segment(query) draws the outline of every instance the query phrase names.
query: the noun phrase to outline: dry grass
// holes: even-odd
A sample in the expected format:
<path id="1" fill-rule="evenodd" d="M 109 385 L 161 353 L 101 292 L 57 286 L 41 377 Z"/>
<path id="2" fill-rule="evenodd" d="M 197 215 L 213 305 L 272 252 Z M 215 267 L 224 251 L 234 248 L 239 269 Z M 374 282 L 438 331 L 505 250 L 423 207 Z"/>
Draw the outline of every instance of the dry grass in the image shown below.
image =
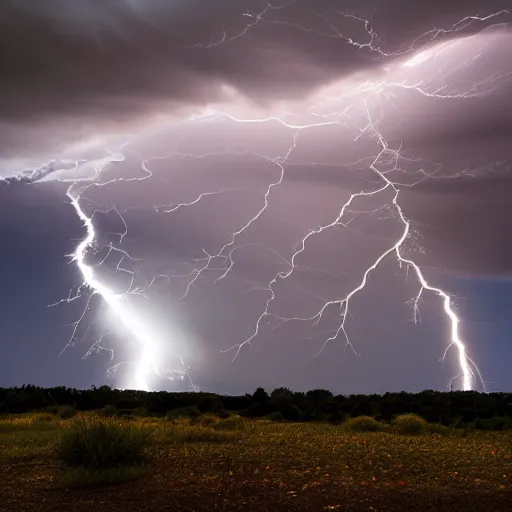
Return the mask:
<path id="1" fill-rule="evenodd" d="M 152 430 L 149 467 L 102 474 L 80 470 L 63 474 L 55 458 L 54 445 L 61 428 L 74 420 L 62 420 L 49 429 L 24 428 L 27 423 L 40 426 L 44 423 L 8 420 L 0 423 L 0 465 L 9 466 L 8 476 L 0 485 L 0 493 L 4 493 L 11 510 L 33 509 L 48 510 L 39 506 L 42 496 L 52 502 L 52 510 L 88 510 L 95 505 L 98 510 L 161 510 L 173 502 L 175 510 L 208 510 L 309 511 L 325 510 L 406 511 L 488 509 L 504 511 L 512 509 L 512 432 L 462 434 L 453 430 L 449 436 L 430 433 L 406 437 L 392 432 L 353 433 L 340 426 L 321 424 L 296 424 L 234 419 L 232 424 L 245 423 L 229 430 L 214 428 L 220 421 L 192 424 L 185 418 L 174 422 L 155 419 L 127 420 L 119 419 L 115 421 Z M 88 507 L 78 508 L 76 491 L 63 491 L 60 487 L 92 486 L 125 482 L 130 484 L 99 489 L 87 495 Z M 31 453 L 30 464 L 23 457 L 13 458 L 13 454 L 26 449 Z M 24 425 L 18 430 L 13 430 L 13 425 Z"/>
<path id="2" fill-rule="evenodd" d="M 105 470 L 122 467 L 138 466 L 146 461 L 146 450 L 149 444 L 150 430 L 142 426 L 123 423 L 118 420 L 99 418 L 89 418 L 84 420 L 76 420 L 63 427 L 59 433 L 55 452 L 56 458 L 69 467 L 91 470 Z"/>

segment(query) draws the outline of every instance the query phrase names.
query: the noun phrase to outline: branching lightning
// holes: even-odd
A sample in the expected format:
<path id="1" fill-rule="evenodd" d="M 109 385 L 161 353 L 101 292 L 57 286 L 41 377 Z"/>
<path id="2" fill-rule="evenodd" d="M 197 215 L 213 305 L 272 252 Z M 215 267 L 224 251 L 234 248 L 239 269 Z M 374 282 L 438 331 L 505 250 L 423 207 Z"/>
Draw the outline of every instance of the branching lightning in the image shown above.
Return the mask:
<path id="1" fill-rule="evenodd" d="M 340 324 L 329 331 L 320 351 L 329 343 L 341 336 L 345 339 L 346 346 L 357 352 L 351 342 L 346 323 L 353 298 L 364 291 L 375 270 L 387 259 L 393 258 L 417 279 L 418 293 L 412 300 L 415 322 L 419 321 L 419 306 L 421 298 L 428 292 L 439 298 L 443 312 L 450 327 L 446 352 L 451 348 L 456 350 L 462 389 L 469 390 L 484 382 L 475 363 L 469 358 L 465 343 L 460 333 L 460 321 L 450 295 L 427 280 L 420 266 L 407 256 L 406 245 L 411 236 L 411 224 L 400 204 L 400 193 L 403 187 L 412 187 L 428 179 L 437 179 L 440 163 L 406 157 L 400 145 L 394 148 L 386 139 L 375 106 L 387 101 L 392 103 L 395 95 L 399 92 L 445 101 L 466 101 L 493 93 L 506 81 L 512 79 L 512 71 L 481 78 L 471 83 L 457 84 L 457 73 L 473 65 L 482 58 L 482 54 L 472 55 L 455 65 L 437 64 L 438 59 L 462 43 L 454 38 L 475 23 L 485 24 L 503 19 L 511 14 L 507 10 L 484 16 L 468 16 L 448 28 L 434 28 L 418 36 L 411 44 L 392 52 L 385 51 L 370 21 L 350 13 L 338 13 L 340 19 L 360 24 L 362 37 L 360 41 L 343 33 L 335 22 L 320 12 L 313 16 L 323 24 L 323 30 L 271 18 L 272 14 L 295 6 L 296 0 L 281 6 L 267 5 L 262 12 L 243 14 L 249 21 L 237 32 L 231 35 L 226 31 L 214 42 L 191 45 L 200 52 L 235 42 L 264 23 L 313 33 L 322 37 L 337 38 L 359 51 L 368 52 L 378 58 L 391 62 L 397 69 L 393 81 L 386 77 L 360 83 L 338 96 L 319 101 L 307 114 L 315 123 L 289 123 L 284 117 L 243 118 L 224 112 L 209 112 L 204 117 L 216 118 L 220 116 L 232 123 L 247 124 L 278 123 L 293 133 L 293 142 L 281 156 L 256 155 L 275 169 L 276 176 L 263 193 L 261 207 L 212 254 L 203 249 L 205 257 L 195 263 L 202 263 L 182 277 L 189 277 L 182 299 L 186 299 L 206 271 L 220 272 L 213 282 L 217 283 L 229 275 L 235 265 L 234 252 L 251 244 L 238 245 L 238 238 L 267 213 L 274 191 L 284 183 L 287 166 L 295 165 L 293 156 L 303 134 L 310 130 L 345 124 L 356 126 L 359 132 L 354 142 L 363 137 L 370 139 L 378 145 L 378 152 L 355 162 L 343 162 L 347 166 L 369 170 L 374 178 L 371 188 L 354 193 L 340 206 L 337 216 L 329 222 L 308 231 L 288 259 L 270 248 L 288 268 L 277 273 L 264 289 L 268 295 L 262 310 L 257 316 L 252 335 L 224 351 L 234 352 L 233 361 L 237 358 L 243 347 L 251 344 L 269 319 L 276 319 L 277 327 L 292 321 L 318 324 L 329 307 L 336 306 L 340 311 Z M 363 198 L 391 196 L 384 209 L 400 224 L 401 234 L 363 272 L 358 284 L 346 294 L 334 300 L 326 300 L 317 313 L 309 317 L 283 317 L 273 312 L 272 307 L 277 295 L 276 285 L 291 278 L 297 270 L 305 267 L 298 262 L 315 238 L 325 232 L 350 223 L 349 213 L 354 214 L 356 202 Z M 91 292 L 84 313 L 74 325 L 73 340 L 94 295 L 99 295 L 141 349 L 134 374 L 134 385 L 140 389 L 149 389 L 147 375 L 152 372 L 159 375 L 163 372 L 153 350 L 155 335 L 130 306 L 128 299 L 130 294 L 143 292 L 131 285 L 128 291 L 118 294 L 103 282 L 93 266 L 87 263 L 87 253 L 94 250 L 96 234 L 92 216 L 88 216 L 82 205 L 83 194 L 91 187 L 101 187 L 121 181 L 150 179 L 152 175 L 148 162 L 183 154 L 177 152 L 163 157 L 152 157 L 142 163 L 143 177 L 100 180 L 104 167 L 100 166 L 95 175 L 84 185 L 82 180 L 73 180 L 66 194 L 86 231 L 86 236 L 80 243 L 72 256 L 84 280 L 76 293 L 60 302 L 73 302 L 86 288 Z M 189 202 L 155 205 L 156 212 L 170 214 L 195 205 L 207 196 L 237 192 L 237 187 L 202 192 Z M 122 256 L 116 270 L 134 274 L 121 266 L 123 259 L 131 257 L 118 246 L 110 244 L 108 253 L 100 265 L 113 250 Z M 85 356 L 101 349 L 105 333 L 95 342 Z M 126 229 L 120 236 L 120 243 L 129 231 L 121 214 L 116 210 Z M 412 67 L 422 78 L 410 80 Z M 167 275 L 155 277 L 149 287 L 160 277 L 176 277 Z M 480 171 L 476 169 L 466 171 L 472 175 Z M 188 370 L 179 357 L 188 379 Z M 210 155 L 185 155 L 204 158 Z M 421 67 L 427 65 L 429 70 L 421 72 Z M 396 176 L 409 177 L 403 181 Z M 418 171 L 415 164 L 423 164 Z"/>
<path id="2" fill-rule="evenodd" d="M 276 121 L 295 131 L 293 143 L 285 156 L 271 160 L 280 170 L 278 180 L 270 184 L 264 196 L 264 204 L 260 211 L 235 233 L 216 255 L 208 255 L 205 265 L 199 269 L 187 288 L 187 292 L 214 258 L 226 258 L 228 262 L 227 268 L 214 282 L 222 280 L 234 266 L 233 254 L 237 237 L 261 217 L 267 208 L 272 189 L 282 183 L 285 171 L 284 167 L 296 146 L 299 135 L 304 130 L 341 122 L 339 120 L 363 104 L 368 123 L 359 131 L 376 139 L 381 149 L 369 166 L 381 184 L 374 189 L 352 194 L 347 202 L 343 204 L 337 217 L 330 223 L 309 231 L 291 257 L 288 270 L 275 275 L 266 289 L 270 293 L 263 311 L 257 319 L 253 333 L 244 341 L 231 347 L 228 351 L 235 350 L 234 361 L 244 346 L 249 344 L 258 336 L 263 322 L 269 317 L 279 318 L 280 324 L 293 320 L 319 322 L 328 306 L 336 305 L 340 307 L 342 320 L 337 330 L 325 340 L 323 347 L 342 333 L 348 346 L 355 351 L 346 329 L 346 323 L 351 299 L 364 289 L 372 273 L 387 257 L 394 254 L 401 265 L 412 268 L 418 280 L 420 290 L 413 301 L 415 324 L 419 317 L 419 301 L 425 291 L 432 292 L 441 299 L 444 313 L 450 324 L 450 342 L 444 354 L 453 346 L 457 349 L 463 390 L 472 390 L 476 380 L 485 387 L 478 368 L 467 355 L 466 348 L 459 331 L 460 321 L 454 309 L 451 298 L 445 291 L 429 284 L 417 263 L 403 255 L 404 245 L 410 235 L 411 225 L 399 204 L 400 183 L 388 177 L 390 171 L 381 169 L 388 163 L 394 161 L 393 171 L 408 172 L 399 167 L 399 160 L 409 161 L 399 150 L 391 148 L 372 117 L 368 104 L 370 100 L 382 95 L 391 96 L 393 89 L 407 90 L 426 97 L 442 100 L 464 100 L 492 93 L 511 73 L 486 77 L 462 90 L 450 92 L 449 78 L 461 68 L 469 66 L 482 55 L 478 55 L 465 61 L 450 70 L 440 69 L 433 76 L 411 83 L 405 80 L 397 82 L 385 80 L 365 83 L 339 99 L 352 100 L 342 111 L 317 114 L 325 119 L 334 117 L 338 120 L 306 125 L 293 125 L 280 118 L 242 119 L 223 113 L 228 118 L 237 123 L 261 123 Z M 343 224 L 346 213 L 356 199 L 366 196 L 375 196 L 389 190 L 393 191 L 393 199 L 389 207 L 393 209 L 403 227 L 402 234 L 394 244 L 382 253 L 364 273 L 359 285 L 353 289 L 344 297 L 334 301 L 327 301 L 317 314 L 309 318 L 282 318 L 269 311 L 276 296 L 274 285 L 289 278 L 297 268 L 297 258 L 303 253 L 310 238 L 332 228 Z M 330 33 L 321 32 L 305 27 L 281 21 L 269 20 L 264 17 L 272 11 L 284 9 L 296 2 L 292 2 L 280 7 L 274 7 L 269 3 L 263 11 L 257 14 L 245 13 L 252 20 L 240 32 L 232 36 L 224 32 L 220 41 L 197 47 L 208 48 L 229 43 L 245 35 L 259 23 L 284 24 L 308 32 L 313 31 L 319 35 L 339 38 L 361 50 L 365 49 L 384 57 L 396 58 L 407 53 L 415 52 L 419 44 L 431 43 L 442 35 L 453 35 L 463 30 L 475 22 L 483 23 L 511 13 L 504 10 L 484 17 L 474 16 L 465 17 L 448 29 L 435 28 L 417 37 L 407 48 L 391 53 L 385 52 L 376 42 L 378 38 L 371 25 L 370 21 L 351 14 L 339 13 L 343 18 L 350 18 L 362 23 L 369 40 L 362 43 L 344 35 L 324 16 L 317 13 L 330 29 Z M 458 41 L 447 41 L 434 50 L 427 49 L 402 62 L 402 67 L 407 68 L 418 66 L 445 51 Z M 422 180 L 429 177 L 422 168 Z M 440 77 L 442 85 L 435 84 Z"/>
<path id="3" fill-rule="evenodd" d="M 134 364 L 135 368 L 130 387 L 141 390 L 151 390 L 148 377 L 152 372 L 158 376 L 167 374 L 173 377 L 177 374 L 188 378 L 193 389 L 195 388 L 188 370 L 180 355 L 176 353 L 181 367 L 174 370 L 162 370 L 157 347 L 158 336 L 130 305 L 128 300 L 130 295 L 143 294 L 142 290 L 134 287 L 135 272 L 122 267 L 122 263 L 125 258 L 135 260 L 126 251 L 109 243 L 106 256 L 96 265 L 100 268 L 112 252 L 118 252 L 121 256 L 116 267 L 117 271 L 131 275 L 131 284 L 125 293 L 117 293 L 99 277 L 94 266 L 86 262 L 88 253 L 95 250 L 97 235 L 93 220 L 94 213 L 101 211 L 95 209 L 92 216 L 88 216 L 81 204 L 85 192 L 92 186 L 102 187 L 122 181 L 140 181 L 149 178 L 153 174 L 146 168 L 147 161 L 142 161 L 142 167 L 146 174 L 142 177 L 132 178 L 121 178 L 100 182 L 100 178 L 111 160 L 96 165 L 94 175 L 91 179 L 73 180 L 67 191 L 67 196 L 78 217 L 86 230 L 86 236 L 79 244 L 71 257 L 78 267 L 83 280 L 74 296 L 71 291 L 69 297 L 49 306 L 54 306 L 64 302 L 72 302 L 80 298 L 84 289 L 89 290 L 86 306 L 78 320 L 74 323 L 71 339 L 61 353 L 75 342 L 78 329 L 90 308 L 92 297 L 99 295 L 116 319 L 139 346 L 139 356 Z M 102 341 L 112 333 L 102 333 L 100 337 L 89 349 L 84 356 L 85 359 L 94 352 L 104 350 L 110 353 L 110 360 L 114 361 L 114 349 L 102 347 Z M 108 209 L 116 211 L 126 230 L 119 234 L 119 244 L 128 233 L 128 227 L 123 217 L 115 207 Z M 124 363 L 118 363 L 108 369 L 108 374 L 113 375 Z M 82 181 L 89 182 L 83 186 Z"/>

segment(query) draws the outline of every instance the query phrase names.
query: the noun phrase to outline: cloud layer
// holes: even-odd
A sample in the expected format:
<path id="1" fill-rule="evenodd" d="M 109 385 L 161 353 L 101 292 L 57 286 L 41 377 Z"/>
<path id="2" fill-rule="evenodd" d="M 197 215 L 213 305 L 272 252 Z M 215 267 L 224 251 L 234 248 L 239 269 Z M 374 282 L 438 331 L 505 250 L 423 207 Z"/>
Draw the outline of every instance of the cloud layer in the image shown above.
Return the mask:
<path id="1" fill-rule="evenodd" d="M 418 285 L 396 261 L 386 261 L 372 276 L 366 292 L 353 300 L 350 339 L 363 358 L 356 358 L 339 338 L 319 358 L 313 357 L 339 324 L 339 308 L 331 308 L 316 327 L 300 321 L 279 324 L 279 317 L 314 315 L 325 302 L 344 296 L 359 283 L 365 270 L 401 233 L 390 190 L 376 198 L 357 199 L 340 225 L 314 238 L 298 260 L 297 271 L 289 281 L 277 283 L 270 321 L 236 364 L 229 364 L 232 355 L 219 352 L 249 338 L 268 298 L 268 282 L 285 269 L 306 234 L 334 220 L 351 194 L 381 186 L 369 167 L 383 147 L 373 132 L 380 129 L 392 148 L 402 150 L 402 158 L 394 160 L 391 152 L 378 164 L 400 189 L 400 204 L 412 224 L 412 235 L 403 247 L 438 285 L 457 276 L 500 276 L 512 272 L 512 247 L 505 235 L 512 227 L 510 148 L 512 78 L 510 16 L 500 12 L 508 1 L 381 2 L 345 1 L 319 0 L 268 3 L 254 0 L 85 1 L 73 6 L 65 0 L 13 0 L 0 3 L 0 67 L 6 71 L 0 87 L 0 175 L 35 167 L 22 181 L 0 184 L 0 228 L 13 248 L 6 257 L 11 266 L 18 252 L 56 273 L 55 258 L 70 252 L 70 240 L 84 235 L 71 207 L 58 202 L 71 181 L 90 176 L 109 159 L 115 160 L 96 181 L 109 185 L 90 187 L 82 198 L 83 209 L 93 217 L 99 239 L 88 256 L 103 279 L 119 291 L 138 286 L 151 298 L 130 297 L 175 346 L 182 330 L 188 337 L 182 348 L 202 387 L 234 392 L 257 386 L 327 387 L 355 391 L 433 387 L 453 374 L 453 365 L 441 368 L 437 359 L 446 346 L 447 325 L 435 296 L 424 297 L 422 325 L 414 327 L 408 301 L 418 293 Z M 192 286 L 186 299 L 180 300 L 202 257 L 218 252 L 238 232 L 230 276 L 213 285 L 227 262 L 220 259 Z M 9 282 L 21 305 L 20 290 L 32 290 L 44 274 L 23 260 L 31 272 L 18 271 Z M 90 346 L 95 334 L 88 317 L 76 341 Z M 279 115 L 288 122 L 241 123 L 235 119 Z M 80 284 L 67 268 L 57 269 L 64 287 Z M 134 258 L 121 262 L 109 244 L 118 244 Z M 276 187 L 282 168 L 274 159 L 287 154 L 282 182 Z M 239 231 L 267 203 L 268 207 L 246 231 Z M 41 325 L 48 320 L 46 305 L 59 297 L 45 297 Z M 289 125 L 328 123 L 301 131 Z M 121 353 L 128 358 L 133 348 L 127 338 Z M 69 310 L 82 314 L 76 301 Z"/>
<path id="2" fill-rule="evenodd" d="M 303 97 L 318 87 L 365 69 L 380 68 L 388 59 L 378 53 L 346 43 L 350 40 L 363 45 L 370 43 L 389 52 L 404 50 L 421 34 L 435 27 L 448 29 L 464 17 L 478 12 L 483 17 L 505 7 L 506 1 L 480 2 L 443 2 L 423 4 L 394 0 L 382 6 L 369 1 L 346 2 L 341 13 L 339 3 L 332 0 L 282 2 L 269 9 L 266 2 L 221 0 L 215 2 L 177 1 L 149 3 L 124 0 L 105 3 L 98 0 L 87 0 L 78 7 L 62 0 L 53 0 L 36 4 L 27 0 L 8 0 L 0 5 L 0 65 L 3 71 L 0 99 L 1 153 L 4 157 L 19 157 L 20 153 L 60 150 L 68 143 L 119 130 L 132 131 L 160 114 L 192 112 L 201 105 L 230 100 L 226 85 L 258 104 Z M 504 13 L 485 23 L 469 20 L 458 26 L 455 35 L 467 35 L 480 30 L 491 22 L 506 22 Z M 371 29 L 378 35 L 372 42 L 362 19 L 346 18 L 352 13 L 372 21 Z M 415 43 L 416 48 L 429 41 L 436 33 L 430 32 Z M 442 33 L 435 40 L 443 40 Z"/>

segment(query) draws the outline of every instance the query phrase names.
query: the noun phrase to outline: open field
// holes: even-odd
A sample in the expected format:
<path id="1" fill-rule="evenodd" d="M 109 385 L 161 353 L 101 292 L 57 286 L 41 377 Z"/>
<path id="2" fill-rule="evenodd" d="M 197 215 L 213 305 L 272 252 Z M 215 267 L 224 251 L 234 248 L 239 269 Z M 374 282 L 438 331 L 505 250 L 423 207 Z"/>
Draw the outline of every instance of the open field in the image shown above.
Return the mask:
<path id="1" fill-rule="evenodd" d="M 392 432 L 350 433 L 342 426 L 311 423 L 287 423 L 231 418 L 221 421 L 209 415 L 192 424 L 186 419 L 172 420 L 147 418 L 111 420 L 123 426 L 135 426 L 149 433 L 148 463 L 146 467 L 116 471 L 98 477 L 85 471 L 63 469 L 56 458 L 56 443 L 64 429 L 74 423 L 74 419 L 61 420 L 47 413 L 0 418 L 0 511 L 76 511 L 80 510 L 111 511 L 201 511 L 222 510 L 267 511 L 445 511 L 512 511 L 512 432 L 474 432 L 446 431 L 442 435 L 430 433 L 416 436 L 403 436 Z M 98 485 L 100 479 L 124 483 Z M 82 418 L 92 417 L 92 413 L 82 414 Z"/>

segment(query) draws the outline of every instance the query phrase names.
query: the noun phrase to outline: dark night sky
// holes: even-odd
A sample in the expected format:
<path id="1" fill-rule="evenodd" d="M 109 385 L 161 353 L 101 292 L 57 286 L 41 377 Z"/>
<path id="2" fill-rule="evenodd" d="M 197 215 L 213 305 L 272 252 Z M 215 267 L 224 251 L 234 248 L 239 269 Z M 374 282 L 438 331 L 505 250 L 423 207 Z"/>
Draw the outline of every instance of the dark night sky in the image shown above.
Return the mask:
<path id="1" fill-rule="evenodd" d="M 89 301 L 86 289 L 78 300 L 48 308 L 82 283 L 79 269 L 69 256 L 87 234 L 66 194 L 69 186 L 87 217 L 92 215 L 96 238 L 84 257 L 97 279 L 116 294 L 131 293 L 123 298 L 132 318 L 150 331 L 152 353 L 160 375 L 147 371 L 148 388 L 184 389 L 190 382 L 164 370 L 182 369 L 180 354 L 196 387 L 235 394 L 258 387 L 327 388 L 343 393 L 438 388 L 461 384 L 455 346 L 440 362 L 451 336 L 440 298 L 424 290 L 419 304 L 421 321 L 415 324 L 412 300 L 421 289 L 412 269 L 389 254 L 370 276 L 364 289 L 351 299 L 346 325 L 353 351 L 342 335 L 324 345 L 341 323 L 339 306 L 328 307 L 318 323 L 296 319 L 313 317 L 329 301 L 341 300 L 360 284 L 365 271 L 401 237 L 404 227 L 393 201 L 393 188 L 355 199 L 338 225 L 309 237 L 291 276 L 268 287 L 276 275 L 290 271 L 289 262 L 309 232 L 332 223 L 352 194 L 372 193 L 388 181 L 399 191 L 398 204 L 412 227 L 400 253 L 420 266 L 426 279 L 452 296 L 463 339 L 489 390 L 510 390 L 512 275 L 511 233 L 512 15 L 504 11 L 511 1 L 301 0 L 270 4 L 258 0 L 86 1 L 73 5 L 63 0 L 8 0 L 0 5 L 0 69 L 5 70 L 0 88 L 0 283 L 1 339 L 0 386 L 29 383 L 83 387 L 105 383 L 130 387 L 142 356 L 140 346 L 98 294 Z M 216 255 L 236 232 L 231 271 L 222 279 L 227 261 L 217 257 L 183 296 L 206 254 Z M 259 324 L 258 335 L 239 351 L 224 351 L 247 340 Z M 68 347 L 60 356 L 87 304 L 89 308 Z M 84 357 L 103 333 L 107 333 L 99 349 Z M 271 296 L 270 315 L 257 322 Z"/>

